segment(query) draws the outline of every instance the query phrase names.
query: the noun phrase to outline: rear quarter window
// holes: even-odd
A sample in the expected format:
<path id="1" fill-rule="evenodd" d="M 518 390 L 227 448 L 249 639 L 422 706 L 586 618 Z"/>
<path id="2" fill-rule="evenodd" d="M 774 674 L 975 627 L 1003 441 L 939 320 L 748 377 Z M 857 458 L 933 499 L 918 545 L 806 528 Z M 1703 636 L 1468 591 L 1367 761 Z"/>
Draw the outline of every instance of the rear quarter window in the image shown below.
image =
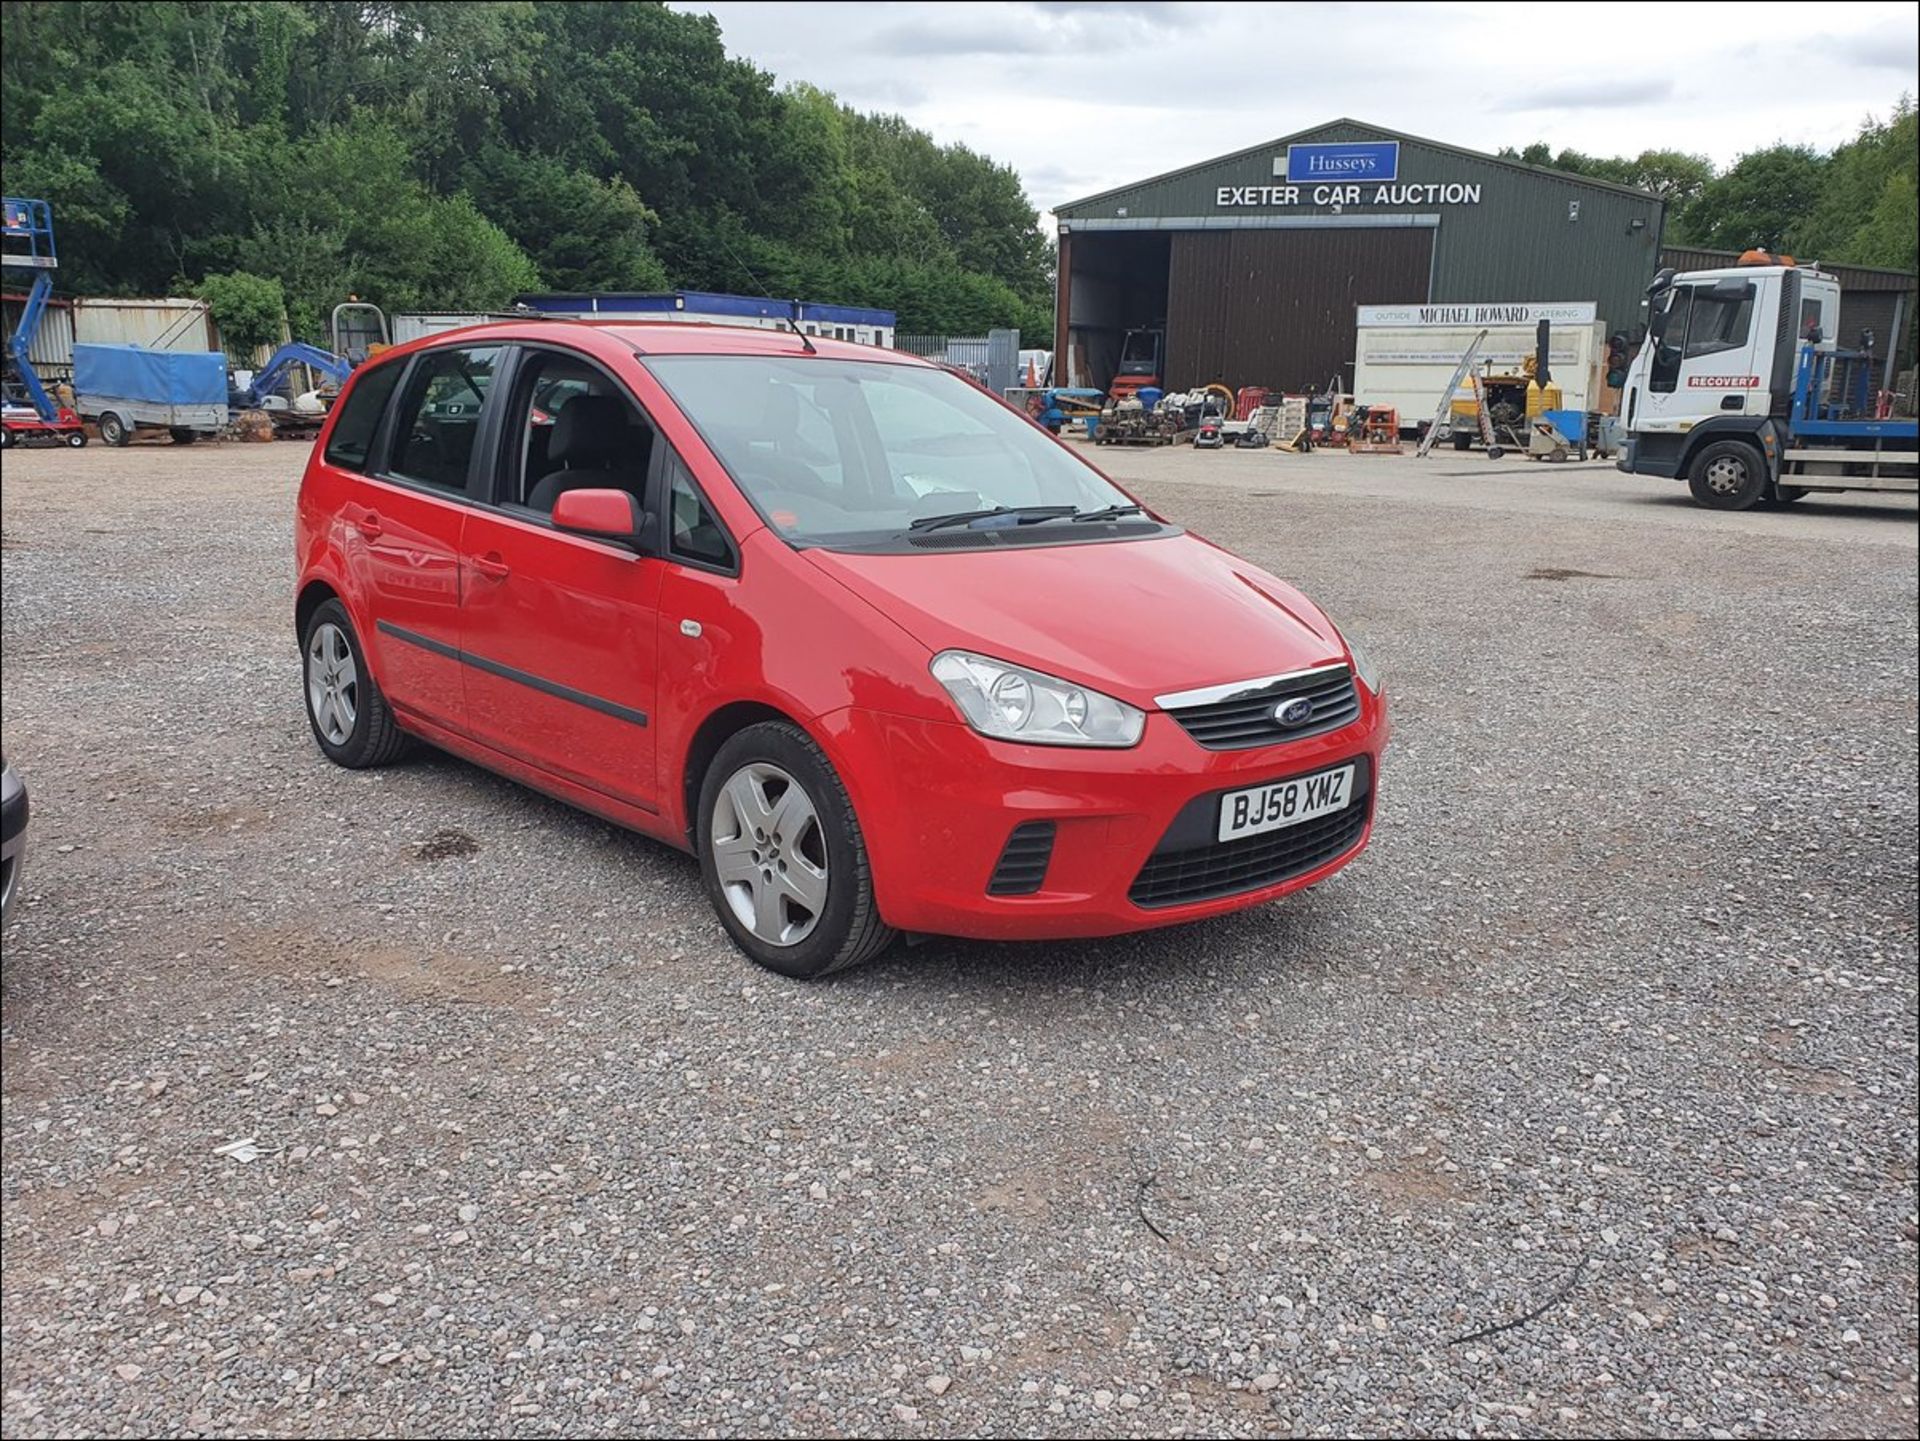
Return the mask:
<path id="1" fill-rule="evenodd" d="M 364 370 L 355 376 L 342 402 L 324 453 L 326 464 L 363 473 L 369 468 L 369 458 L 382 415 L 405 366 L 397 361 Z"/>

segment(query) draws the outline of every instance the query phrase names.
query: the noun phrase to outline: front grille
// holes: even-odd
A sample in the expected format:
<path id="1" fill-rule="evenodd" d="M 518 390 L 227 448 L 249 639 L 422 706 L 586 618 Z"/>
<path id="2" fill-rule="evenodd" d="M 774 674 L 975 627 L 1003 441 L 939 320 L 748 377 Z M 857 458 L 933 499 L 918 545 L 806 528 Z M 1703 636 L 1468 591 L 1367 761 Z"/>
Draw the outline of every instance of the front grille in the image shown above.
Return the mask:
<path id="1" fill-rule="evenodd" d="M 1357 797 L 1346 809 L 1277 831 L 1182 851 L 1155 852 L 1145 863 L 1129 891 L 1131 901 L 1142 908 L 1155 908 L 1219 898 L 1256 890 L 1310 872 L 1348 850 L 1359 840 L 1371 812 L 1372 794 Z"/>
<path id="2" fill-rule="evenodd" d="M 1056 833 L 1055 823 L 1051 821 L 1024 822 L 1014 829 L 988 882 L 987 894 L 999 896 L 1032 894 L 1041 889 L 1050 860 Z"/>
<path id="3" fill-rule="evenodd" d="M 1203 747 L 1219 750 L 1236 750 L 1283 743 L 1330 731 L 1350 723 L 1359 716 L 1359 700 L 1350 670 L 1343 664 L 1279 680 L 1265 687 L 1216 702 L 1169 709 L 1169 714 Z M 1283 726 L 1273 716 L 1277 704 L 1300 697 L 1312 704 L 1312 716 L 1302 724 Z"/>

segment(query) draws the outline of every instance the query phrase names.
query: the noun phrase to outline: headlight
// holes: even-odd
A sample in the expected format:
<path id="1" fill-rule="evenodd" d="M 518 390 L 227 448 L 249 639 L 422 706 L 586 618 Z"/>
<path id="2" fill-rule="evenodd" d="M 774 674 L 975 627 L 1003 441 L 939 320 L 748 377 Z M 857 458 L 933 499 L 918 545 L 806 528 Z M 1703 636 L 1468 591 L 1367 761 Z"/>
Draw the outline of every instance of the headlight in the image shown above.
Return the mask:
<path id="1" fill-rule="evenodd" d="M 1139 741 L 1144 725 L 1144 712 L 1102 693 L 1045 674 L 968 652 L 951 650 L 935 655 L 929 668 L 956 702 L 968 723 L 979 732 L 992 737 L 1038 744 L 1127 747 Z"/>
<path id="2" fill-rule="evenodd" d="M 1364 650 L 1346 632 L 1341 633 L 1351 655 L 1355 671 L 1368 690 L 1377 695 L 1382 693 L 1382 674 Z"/>

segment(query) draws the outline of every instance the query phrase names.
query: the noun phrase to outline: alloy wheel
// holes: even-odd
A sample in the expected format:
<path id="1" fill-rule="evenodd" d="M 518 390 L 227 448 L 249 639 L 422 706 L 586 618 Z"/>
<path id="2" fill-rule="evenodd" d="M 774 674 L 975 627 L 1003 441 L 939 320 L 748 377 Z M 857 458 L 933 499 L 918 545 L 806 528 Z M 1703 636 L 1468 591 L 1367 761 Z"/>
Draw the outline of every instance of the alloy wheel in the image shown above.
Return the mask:
<path id="1" fill-rule="evenodd" d="M 309 706 L 317 728 L 329 743 L 336 746 L 345 745 L 353 733 L 358 713 L 358 675 L 351 646 L 341 628 L 329 622 L 317 626 L 309 640 L 307 652 L 307 683 Z"/>
<path id="2" fill-rule="evenodd" d="M 760 940 L 777 946 L 795 946 L 812 933 L 825 911 L 828 893 L 828 862 L 825 838 L 815 806 L 800 783 L 785 770 L 763 761 L 742 766 L 726 781 L 714 803 L 709 840 L 723 895 L 738 921 Z"/>

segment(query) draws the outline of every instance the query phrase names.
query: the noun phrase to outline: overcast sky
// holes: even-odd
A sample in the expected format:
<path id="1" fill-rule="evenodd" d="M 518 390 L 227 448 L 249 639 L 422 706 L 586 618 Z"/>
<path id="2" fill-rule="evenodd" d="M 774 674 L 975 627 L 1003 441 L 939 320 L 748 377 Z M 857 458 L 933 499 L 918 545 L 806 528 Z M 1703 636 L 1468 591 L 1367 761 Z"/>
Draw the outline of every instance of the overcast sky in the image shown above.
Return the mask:
<path id="1" fill-rule="evenodd" d="M 1672 147 L 1709 155 L 1718 165 L 1779 139 L 1828 148 L 1850 136 L 1868 111 L 1883 116 L 1902 92 L 1920 89 L 1920 5 L 1531 4 L 729 3 L 674 3 L 673 8 L 715 15 L 729 49 L 788 81 L 807 80 L 862 110 L 896 111 L 943 142 L 959 141 L 1017 168 L 1039 210 L 1345 116 L 1487 152 L 1534 141 L 1608 155 Z"/>

